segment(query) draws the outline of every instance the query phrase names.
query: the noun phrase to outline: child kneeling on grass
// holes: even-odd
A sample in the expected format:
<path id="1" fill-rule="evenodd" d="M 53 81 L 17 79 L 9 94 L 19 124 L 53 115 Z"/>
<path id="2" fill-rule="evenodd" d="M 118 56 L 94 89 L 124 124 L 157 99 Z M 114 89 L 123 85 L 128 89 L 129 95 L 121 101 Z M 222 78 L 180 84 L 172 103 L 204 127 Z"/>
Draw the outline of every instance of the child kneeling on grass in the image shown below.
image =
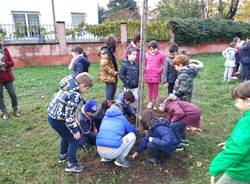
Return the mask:
<path id="1" fill-rule="evenodd" d="M 232 96 L 235 101 L 235 106 L 239 109 L 242 114 L 229 138 L 225 144 L 224 150 L 217 155 L 211 162 L 209 170 L 211 177 L 211 184 L 215 184 L 215 177 L 222 173 L 224 173 L 216 183 L 217 184 L 250 184 L 250 81 L 247 81 L 240 84 L 232 90 Z"/>
<path id="2" fill-rule="evenodd" d="M 105 116 L 101 124 L 100 129 L 97 135 L 96 143 L 97 147 L 98 154 L 102 157 L 101 161 L 111 161 L 112 159 L 116 159 L 114 163 L 118 166 L 125 167 L 129 167 L 130 163 L 126 158 L 129 152 L 133 146 L 135 142 L 136 138 L 136 129 L 134 128 L 123 114 L 123 111 L 119 104 L 113 104 L 106 112 Z"/>
<path id="3" fill-rule="evenodd" d="M 60 155 L 59 163 L 64 162 L 68 160 L 66 169 L 65 170 L 69 172 L 82 172 L 83 166 L 78 165 L 76 157 L 76 153 L 79 146 L 79 139 L 81 138 L 80 129 L 81 129 L 75 117 L 76 110 L 80 102 L 83 100 L 80 93 L 82 93 L 89 89 L 93 85 L 92 80 L 89 74 L 84 72 L 77 75 L 74 80 L 71 75 L 61 80 L 60 85 L 60 91 L 56 93 L 54 97 L 51 101 L 48 108 L 48 121 L 52 128 L 58 133 L 61 138 L 61 142 Z"/>
<path id="4" fill-rule="evenodd" d="M 173 130 L 178 139 L 181 142 L 180 147 L 188 146 L 189 145 L 186 137 L 186 126 L 197 127 L 195 128 L 200 128 L 200 125 L 201 111 L 199 107 L 189 102 L 183 101 L 182 101 L 174 95 L 172 94 L 168 96 L 170 97 L 164 98 L 165 97 L 160 97 L 156 100 L 157 104 L 157 109 L 162 112 L 167 112 L 168 114 L 169 125 Z"/>
<path id="5" fill-rule="evenodd" d="M 149 124 L 144 124 L 142 125 L 144 130 L 149 130 L 145 137 L 142 140 L 136 149 L 135 153 L 131 156 L 134 159 L 138 154 L 142 152 L 147 148 L 149 152 L 149 156 L 148 161 L 151 163 L 158 163 L 160 162 L 169 156 L 170 156 L 171 153 L 175 151 L 178 146 L 180 142 L 175 135 L 173 131 L 168 125 L 167 119 L 163 118 L 159 118 L 151 121 L 153 123 Z"/>
<path id="6" fill-rule="evenodd" d="M 82 135 L 79 141 L 79 145 L 82 146 L 83 149 L 88 150 L 89 150 L 91 146 L 96 144 L 96 137 L 98 130 L 99 126 L 97 125 L 96 127 L 96 122 L 95 122 L 93 117 L 97 110 L 97 104 L 96 100 L 92 99 L 91 99 L 87 101 L 81 109 L 81 110 L 78 115 L 78 120 L 80 124 L 81 129 L 81 133 Z"/>

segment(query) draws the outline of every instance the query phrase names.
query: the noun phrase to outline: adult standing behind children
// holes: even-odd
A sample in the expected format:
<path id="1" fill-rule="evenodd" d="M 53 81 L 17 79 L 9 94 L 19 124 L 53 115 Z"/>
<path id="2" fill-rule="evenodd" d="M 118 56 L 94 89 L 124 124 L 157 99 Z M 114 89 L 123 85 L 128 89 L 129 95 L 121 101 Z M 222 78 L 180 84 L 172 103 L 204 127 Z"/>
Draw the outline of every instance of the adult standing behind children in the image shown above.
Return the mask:
<path id="1" fill-rule="evenodd" d="M 250 79 L 250 39 L 246 39 L 245 43 L 240 47 L 240 55 L 241 59 L 240 62 L 242 65 L 242 82 L 246 81 Z"/>
<path id="2" fill-rule="evenodd" d="M 128 50 L 131 48 L 135 48 L 137 52 L 135 62 L 137 64 L 139 64 L 140 54 L 140 38 L 141 38 L 140 34 L 136 34 L 138 35 L 135 35 L 134 39 L 131 41 L 127 48 L 127 50 L 125 58 L 128 59 Z"/>
<path id="3" fill-rule="evenodd" d="M 174 43 L 170 45 L 169 50 L 169 54 L 166 59 L 164 65 L 164 69 L 162 75 L 162 83 L 165 83 L 167 85 L 168 89 L 168 94 L 173 93 L 174 85 L 178 75 L 178 71 L 175 68 L 172 63 L 173 59 L 175 58 L 178 53 L 178 45 L 175 43 Z"/>
<path id="4" fill-rule="evenodd" d="M 250 184 L 250 81 L 247 81 L 240 84 L 235 88 L 234 88 L 232 92 L 232 96 L 235 101 L 235 105 L 240 111 L 242 115 L 238 121 L 237 121 L 236 125 L 229 138 L 225 144 L 224 150 L 222 151 L 211 161 L 209 170 L 211 177 L 211 184 L 215 184 L 215 177 L 220 174 L 224 173 L 216 183 L 217 184 Z"/>
<path id="5" fill-rule="evenodd" d="M 145 82 L 147 83 L 148 87 L 148 101 L 149 101 L 147 106 L 148 108 L 152 108 L 153 102 L 158 96 L 159 84 L 161 81 L 161 75 L 163 71 L 163 67 L 165 59 L 165 54 L 161 51 L 159 50 L 157 41 L 156 43 L 154 40 L 149 43 L 149 52 L 146 53 L 145 73 L 144 74 Z"/>
<path id="6" fill-rule="evenodd" d="M 97 135 L 96 143 L 97 147 L 97 150 L 102 159 L 101 161 L 111 161 L 112 159 L 116 159 L 114 163 L 118 166 L 124 167 L 128 167 L 130 166 L 130 162 L 126 159 L 127 156 L 134 144 L 136 139 L 136 129 L 134 128 L 123 114 L 123 110 L 118 106 L 114 104 L 106 111 L 106 112 L 105 116 L 101 124 L 99 132 Z"/>
<path id="7" fill-rule="evenodd" d="M 3 47 L 3 36 L 0 35 L 0 108 L 3 114 L 2 113 L 2 117 L 5 121 L 6 120 L 10 117 L 9 116 L 4 100 L 3 91 L 4 86 L 7 91 L 10 97 L 12 105 L 13 111 L 14 116 L 18 117 L 21 115 L 19 111 L 18 110 L 18 102 L 16 93 L 13 81 L 15 80 L 14 76 L 11 70 L 11 69 L 14 65 L 14 63 L 11 57 L 7 48 Z"/>
<path id="8" fill-rule="evenodd" d="M 173 93 L 175 95 L 182 100 L 190 102 L 192 97 L 193 89 L 194 78 L 196 77 L 198 73 L 197 68 L 190 66 L 188 66 L 189 62 L 189 58 L 185 55 L 182 54 L 178 55 L 177 55 L 172 62 L 175 68 L 179 73 L 177 78 L 175 82 Z"/>
<path id="9" fill-rule="evenodd" d="M 61 138 L 60 145 L 60 151 L 59 164 L 68 160 L 65 170 L 69 172 L 81 172 L 84 166 L 80 166 L 77 162 L 76 155 L 77 150 L 79 146 L 79 141 L 81 137 L 80 130 L 80 126 L 76 120 L 76 111 L 79 104 L 82 100 L 81 94 L 87 90 L 92 86 L 92 79 L 88 73 L 84 72 L 79 74 L 74 78 L 70 76 L 63 78 L 60 82 L 60 89 L 51 101 L 48 108 L 48 121 L 52 128 L 58 133 Z"/>
<path id="10" fill-rule="evenodd" d="M 89 62 L 86 54 L 81 47 L 77 46 L 73 48 L 72 47 L 71 53 L 73 57 L 73 58 L 70 63 L 68 67 L 71 70 L 73 70 L 73 78 L 75 78 L 77 74 L 84 72 L 88 72 L 89 66 L 90 66 L 90 62 Z"/>
<path id="11" fill-rule="evenodd" d="M 129 90 L 134 94 L 136 101 L 138 98 L 138 92 L 139 74 L 139 65 L 135 62 L 136 58 L 137 52 L 136 48 L 132 48 L 132 47 L 128 49 L 127 54 L 127 59 L 124 60 L 121 66 L 121 68 L 119 72 L 119 76 L 122 81 L 124 85 L 124 89 L 125 91 Z"/>
<path id="12" fill-rule="evenodd" d="M 115 81 L 113 82 L 105 82 L 106 84 L 106 100 L 114 100 L 117 87 L 118 79 L 117 75 L 118 73 L 118 67 L 115 55 L 116 47 L 116 39 L 115 37 L 110 35 L 111 36 L 106 37 L 105 42 L 106 46 L 102 47 L 100 52 L 99 53 L 104 49 L 104 50 L 108 50 L 109 53 L 108 54 L 110 57 L 114 70 L 115 77 Z"/>

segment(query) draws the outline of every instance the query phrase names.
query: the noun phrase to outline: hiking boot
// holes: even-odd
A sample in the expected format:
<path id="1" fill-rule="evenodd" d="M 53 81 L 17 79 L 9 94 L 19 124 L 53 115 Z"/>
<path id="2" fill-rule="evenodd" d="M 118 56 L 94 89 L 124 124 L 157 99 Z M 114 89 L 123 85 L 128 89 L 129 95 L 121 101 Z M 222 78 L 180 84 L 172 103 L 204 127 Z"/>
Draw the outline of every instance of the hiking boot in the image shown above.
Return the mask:
<path id="1" fill-rule="evenodd" d="M 111 159 L 109 159 L 103 158 L 102 157 L 101 162 L 108 162 L 113 160 Z"/>
<path id="2" fill-rule="evenodd" d="M 67 161 L 67 153 L 65 154 L 60 154 L 60 156 L 58 162 L 59 163 L 63 163 Z"/>
<path id="3" fill-rule="evenodd" d="M 8 113 L 3 113 L 2 118 L 4 120 L 8 120 L 9 118 Z"/>
<path id="4" fill-rule="evenodd" d="M 14 111 L 14 113 L 13 113 L 15 117 L 20 117 L 21 115 L 22 114 L 18 111 Z"/>
<path id="5" fill-rule="evenodd" d="M 82 166 L 76 163 L 73 164 L 68 162 L 67 167 L 66 166 L 65 171 L 70 172 L 78 173 L 82 171 L 84 168 L 84 166 Z"/>
<path id="6" fill-rule="evenodd" d="M 130 168 L 130 161 L 129 161 L 125 158 L 123 159 L 117 158 L 114 163 L 115 163 L 115 165 L 128 168 L 129 166 Z"/>

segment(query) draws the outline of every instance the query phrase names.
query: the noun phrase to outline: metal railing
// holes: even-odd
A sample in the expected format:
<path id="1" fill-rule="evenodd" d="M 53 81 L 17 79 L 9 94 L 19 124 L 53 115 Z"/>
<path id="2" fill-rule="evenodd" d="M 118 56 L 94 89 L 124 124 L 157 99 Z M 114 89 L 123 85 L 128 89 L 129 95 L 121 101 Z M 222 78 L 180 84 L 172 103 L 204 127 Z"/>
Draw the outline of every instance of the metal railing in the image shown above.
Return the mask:
<path id="1" fill-rule="evenodd" d="M 54 25 L 27 25 L 29 26 L 22 24 L 0 24 L 0 32 L 2 32 L 5 36 L 5 43 L 17 44 L 20 43 L 41 43 L 39 44 L 46 43 L 52 43 L 57 41 L 56 39 L 56 35 L 54 29 Z"/>
<path id="2" fill-rule="evenodd" d="M 79 27 L 70 25 L 66 25 L 65 28 L 66 26 L 66 38 L 67 42 L 99 42 L 103 39 L 104 39 L 103 37 L 99 37 L 87 32 L 83 29 L 79 29 Z"/>

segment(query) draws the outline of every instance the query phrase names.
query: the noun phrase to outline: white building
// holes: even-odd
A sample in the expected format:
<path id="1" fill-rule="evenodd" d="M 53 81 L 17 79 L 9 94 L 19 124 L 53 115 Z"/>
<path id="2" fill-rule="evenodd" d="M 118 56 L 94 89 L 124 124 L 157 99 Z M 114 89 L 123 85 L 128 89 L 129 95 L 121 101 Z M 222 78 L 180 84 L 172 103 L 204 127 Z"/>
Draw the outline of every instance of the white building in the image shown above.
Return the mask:
<path id="1" fill-rule="evenodd" d="M 1 14 L 0 19 L 0 24 L 11 24 L 20 23 L 28 25 L 31 24 L 35 25 L 40 24 L 53 24 L 52 0 L 21 0 L 23 1 L 17 0 L 0 0 L 0 5 L 1 3 L 0 10 Z M 82 21 L 83 21 L 89 24 L 94 24 L 98 23 L 98 15 L 97 0 L 54 0 L 55 20 L 58 21 L 63 21 L 67 24 L 75 25 Z"/>

